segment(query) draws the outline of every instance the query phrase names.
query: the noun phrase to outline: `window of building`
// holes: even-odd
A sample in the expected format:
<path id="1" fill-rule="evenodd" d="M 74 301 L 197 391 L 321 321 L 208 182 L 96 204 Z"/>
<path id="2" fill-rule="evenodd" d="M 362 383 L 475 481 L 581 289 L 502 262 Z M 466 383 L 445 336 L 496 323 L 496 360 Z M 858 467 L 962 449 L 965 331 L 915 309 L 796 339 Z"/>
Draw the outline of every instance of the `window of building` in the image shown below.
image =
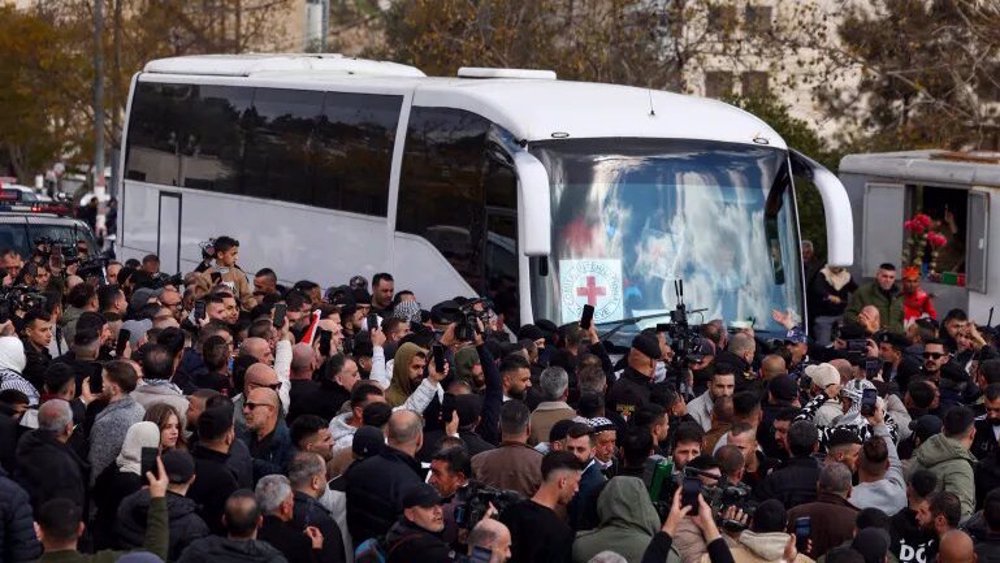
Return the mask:
<path id="1" fill-rule="evenodd" d="M 711 98 L 719 98 L 732 93 L 734 84 L 734 78 L 732 72 L 720 71 L 710 71 L 705 73 L 705 96 Z"/>
<path id="2" fill-rule="evenodd" d="M 772 27 L 772 7 L 758 5 L 748 4 L 745 9 L 745 27 L 748 33 L 754 33 L 758 34 L 770 31 Z"/>
<path id="3" fill-rule="evenodd" d="M 736 6 L 715 4 L 710 6 L 708 12 L 708 28 L 710 32 L 724 34 L 733 32 L 736 28 L 738 23 Z"/>
<path id="4" fill-rule="evenodd" d="M 743 96 L 748 97 L 765 97 L 768 93 L 768 73 L 760 71 L 749 71 L 741 74 L 741 91 Z"/>

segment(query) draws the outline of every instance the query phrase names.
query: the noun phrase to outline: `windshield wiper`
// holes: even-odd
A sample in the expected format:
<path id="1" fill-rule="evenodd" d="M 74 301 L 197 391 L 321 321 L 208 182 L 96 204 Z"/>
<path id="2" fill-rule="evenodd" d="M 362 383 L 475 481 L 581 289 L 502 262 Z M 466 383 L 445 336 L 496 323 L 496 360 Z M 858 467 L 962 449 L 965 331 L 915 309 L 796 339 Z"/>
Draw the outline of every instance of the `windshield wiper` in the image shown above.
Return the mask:
<path id="1" fill-rule="evenodd" d="M 595 323 L 595 327 L 609 326 L 613 327 L 607 332 L 600 336 L 600 340 L 606 340 L 618 332 L 623 328 L 629 325 L 638 323 L 640 321 L 658 318 L 669 318 L 671 314 L 670 310 L 665 312 L 628 318 L 617 321 L 602 323 Z"/>

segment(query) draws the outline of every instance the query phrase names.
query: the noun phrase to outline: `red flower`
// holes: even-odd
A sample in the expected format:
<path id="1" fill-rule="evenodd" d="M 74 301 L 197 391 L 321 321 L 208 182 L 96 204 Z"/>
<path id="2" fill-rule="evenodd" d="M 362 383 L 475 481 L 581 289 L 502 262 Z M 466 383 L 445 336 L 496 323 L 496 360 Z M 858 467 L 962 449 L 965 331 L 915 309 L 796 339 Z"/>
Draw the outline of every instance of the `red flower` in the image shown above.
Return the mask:
<path id="1" fill-rule="evenodd" d="M 908 232 L 914 235 L 918 235 L 923 234 L 926 229 L 924 225 L 915 218 L 904 222 L 904 229 Z"/>
<path id="2" fill-rule="evenodd" d="M 914 216 L 913 220 L 921 225 L 925 229 L 929 228 L 932 224 L 932 220 L 930 216 L 921 213 Z"/>
<path id="3" fill-rule="evenodd" d="M 947 241 L 946 237 L 939 233 L 935 232 L 928 233 L 927 239 L 928 243 L 935 249 L 940 248 L 946 245 Z"/>

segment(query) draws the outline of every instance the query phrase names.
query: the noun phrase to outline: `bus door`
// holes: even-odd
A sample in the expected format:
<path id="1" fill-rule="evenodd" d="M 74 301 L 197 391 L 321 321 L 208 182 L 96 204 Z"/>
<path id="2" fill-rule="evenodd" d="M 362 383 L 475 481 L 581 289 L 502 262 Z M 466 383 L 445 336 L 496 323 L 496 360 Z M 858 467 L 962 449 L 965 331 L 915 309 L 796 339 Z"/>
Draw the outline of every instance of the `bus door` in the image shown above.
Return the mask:
<path id="1" fill-rule="evenodd" d="M 159 257 L 162 271 L 173 274 L 181 271 L 180 262 L 182 194 L 168 191 L 160 191 L 158 209 L 157 253 Z"/>

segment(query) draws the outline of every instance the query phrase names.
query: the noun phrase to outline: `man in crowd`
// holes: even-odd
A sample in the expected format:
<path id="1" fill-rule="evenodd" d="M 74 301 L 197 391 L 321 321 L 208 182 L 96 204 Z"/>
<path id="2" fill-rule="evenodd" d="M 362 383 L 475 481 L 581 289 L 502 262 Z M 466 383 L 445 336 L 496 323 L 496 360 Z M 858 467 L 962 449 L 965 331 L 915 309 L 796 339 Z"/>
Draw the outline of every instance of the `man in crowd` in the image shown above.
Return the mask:
<path id="1" fill-rule="evenodd" d="M 873 306 L 878 309 L 881 327 L 897 333 L 903 333 L 904 300 L 896 284 L 896 269 L 894 265 L 887 263 L 879 265 L 874 281 L 864 284 L 852 295 L 844 316 L 846 322 L 857 322 L 859 313 L 865 306 Z"/>

